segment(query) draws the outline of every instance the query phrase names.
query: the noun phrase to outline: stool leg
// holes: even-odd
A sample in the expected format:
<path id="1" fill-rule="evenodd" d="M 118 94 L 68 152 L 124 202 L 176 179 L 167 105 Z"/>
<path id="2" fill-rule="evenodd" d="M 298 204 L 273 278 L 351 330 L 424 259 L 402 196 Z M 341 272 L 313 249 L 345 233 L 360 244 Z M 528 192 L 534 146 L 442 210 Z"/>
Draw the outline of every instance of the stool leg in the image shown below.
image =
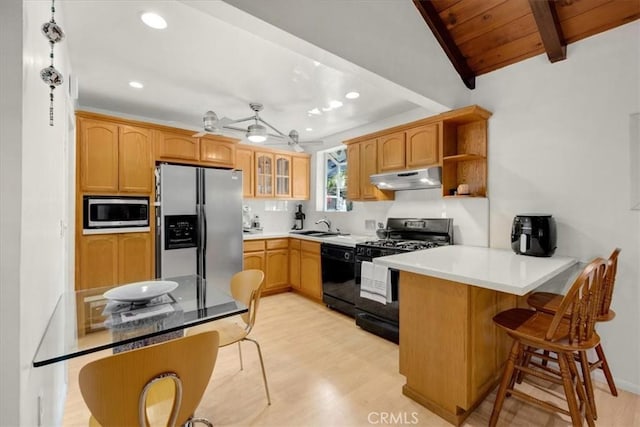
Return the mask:
<path id="1" fill-rule="evenodd" d="M 576 390 L 581 401 L 585 407 L 585 416 L 587 420 L 587 424 L 591 427 L 595 427 L 594 419 L 593 408 L 588 400 L 588 397 L 582 382 L 580 381 L 580 377 L 578 373 L 574 358 L 568 355 L 567 359 L 570 370 L 572 375 L 576 380 Z"/>
<path id="2" fill-rule="evenodd" d="M 592 412 L 594 419 L 597 419 L 597 413 L 593 389 L 593 385 L 591 376 L 591 372 L 588 361 L 586 351 L 581 351 L 579 352 L 581 368 L 583 376 L 584 385 L 585 387 L 589 405 L 591 406 Z"/>
<path id="3" fill-rule="evenodd" d="M 558 357 L 564 390 L 572 421 L 574 427 L 582 427 L 582 416 L 577 402 L 570 369 L 568 363 L 573 363 L 572 361 L 568 361 L 568 356 L 564 353 L 558 353 Z M 588 400 L 586 403 L 588 406 Z"/>
<path id="4" fill-rule="evenodd" d="M 510 354 L 506 364 L 500 385 L 496 395 L 496 399 L 494 405 L 489 423 L 489 427 L 495 427 L 506 396 L 507 388 L 511 382 L 514 371 L 515 362 L 520 356 L 522 346 L 518 340 L 514 340 Z"/>
<path id="5" fill-rule="evenodd" d="M 609 367 L 603 350 L 601 344 L 598 344 L 595 349 L 598 358 L 601 362 L 601 366 L 600 366 L 603 371 L 609 387 L 612 395 L 615 396 L 619 396 Z"/>

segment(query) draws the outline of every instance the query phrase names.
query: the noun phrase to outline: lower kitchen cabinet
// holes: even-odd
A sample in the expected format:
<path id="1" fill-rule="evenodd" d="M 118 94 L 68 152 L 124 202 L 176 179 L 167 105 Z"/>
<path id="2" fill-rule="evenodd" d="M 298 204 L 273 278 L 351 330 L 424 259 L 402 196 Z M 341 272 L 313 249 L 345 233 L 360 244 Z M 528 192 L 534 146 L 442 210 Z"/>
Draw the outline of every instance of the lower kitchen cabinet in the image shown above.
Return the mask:
<path id="1" fill-rule="evenodd" d="M 278 293 L 292 289 L 317 301 L 321 301 L 322 293 L 320 243 L 293 238 L 283 238 L 281 239 L 270 239 L 250 240 L 244 241 L 244 269 L 261 269 L 265 274 L 265 284 L 263 290 L 263 295 Z"/>
<path id="2" fill-rule="evenodd" d="M 265 240 L 252 240 L 250 241 L 245 241 L 243 245 L 243 270 L 256 269 L 260 270 L 265 272 Z"/>
<path id="3" fill-rule="evenodd" d="M 76 289 L 87 289 L 153 279 L 153 257 L 150 233 L 121 233 L 112 234 L 84 235 L 80 237 L 78 260 L 79 271 L 77 272 Z"/>
<path id="4" fill-rule="evenodd" d="M 118 236 L 118 283 L 128 283 L 146 280 L 153 278 L 152 265 L 151 237 L 150 233 L 131 233 L 127 234 L 122 234 Z"/>
<path id="5" fill-rule="evenodd" d="M 265 256 L 264 251 L 260 252 L 245 253 L 243 257 L 244 263 L 244 270 L 257 269 L 263 271 L 265 270 Z"/>
<path id="6" fill-rule="evenodd" d="M 282 239 L 272 239 L 266 241 L 266 276 L 265 289 L 269 291 L 288 290 L 289 286 L 289 261 L 288 238 Z"/>
<path id="7" fill-rule="evenodd" d="M 244 270 L 251 269 L 258 269 L 264 272 L 265 276 L 265 281 L 263 289 L 263 294 L 269 294 L 289 290 L 289 261 L 288 238 L 282 239 L 250 240 L 244 241 Z"/>
<path id="8" fill-rule="evenodd" d="M 322 297 L 321 259 L 320 254 L 320 243 L 307 241 L 301 241 L 300 260 L 300 292 L 307 296 L 320 301 Z"/>
<path id="9" fill-rule="evenodd" d="M 301 259 L 300 246 L 300 239 L 289 239 L 289 279 L 291 287 L 296 290 L 300 290 L 301 286 L 301 276 L 300 263 Z"/>

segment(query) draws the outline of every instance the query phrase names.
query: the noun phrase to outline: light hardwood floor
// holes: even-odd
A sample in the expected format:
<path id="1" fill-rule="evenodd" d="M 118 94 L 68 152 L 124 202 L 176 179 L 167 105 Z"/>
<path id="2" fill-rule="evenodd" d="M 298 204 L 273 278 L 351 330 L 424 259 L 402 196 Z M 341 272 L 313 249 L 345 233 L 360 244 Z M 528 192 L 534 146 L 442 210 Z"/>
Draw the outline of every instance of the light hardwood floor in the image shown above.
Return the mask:
<path id="1" fill-rule="evenodd" d="M 356 328 L 353 320 L 293 293 L 286 293 L 262 298 L 256 324 L 251 336 L 261 342 L 273 405 L 267 406 L 255 345 L 243 342 L 244 371 L 239 370 L 237 346 L 221 348 L 210 384 L 196 415 L 208 418 L 217 426 L 351 426 L 396 425 L 448 426 L 447 422 L 403 395 L 401 389 L 405 378 L 398 373 L 398 347 L 394 344 Z M 610 395 L 605 384 L 596 383 L 596 398 L 599 415 L 597 426 L 640 426 L 640 396 L 622 391 L 617 399 Z M 570 426 L 570 418 L 546 412 L 512 398 L 505 401 L 498 425 L 529 426 Z M 65 426 L 87 425 L 89 415 L 78 389 L 77 376 L 79 368 L 88 361 L 110 353 L 102 352 L 72 360 L 69 364 L 69 387 L 63 422 Z M 466 421 L 467 426 L 487 426 L 495 397 L 495 390 Z"/>

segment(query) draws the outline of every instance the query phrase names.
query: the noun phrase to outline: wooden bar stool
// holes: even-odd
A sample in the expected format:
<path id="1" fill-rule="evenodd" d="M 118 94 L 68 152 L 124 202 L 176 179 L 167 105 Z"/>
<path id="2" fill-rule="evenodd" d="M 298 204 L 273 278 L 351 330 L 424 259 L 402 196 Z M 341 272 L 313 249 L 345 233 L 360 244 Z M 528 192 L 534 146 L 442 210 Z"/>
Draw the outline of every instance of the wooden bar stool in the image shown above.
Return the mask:
<path id="1" fill-rule="evenodd" d="M 507 394 L 549 410 L 560 412 L 570 416 L 574 426 L 582 426 L 581 405 L 585 410 L 585 417 L 589 426 L 595 426 L 592 410 L 583 384 L 580 379 L 574 358 L 575 353 L 595 348 L 601 341 L 594 328 L 599 308 L 607 262 L 601 258 L 597 258 L 588 265 L 578 277 L 560 303 L 555 315 L 528 309 L 517 308 L 504 311 L 494 316 L 493 321 L 513 339 L 513 344 L 496 397 L 489 425 L 495 426 Z M 520 390 L 515 388 L 520 372 L 538 377 L 553 383 L 562 384 L 568 406 L 568 410 L 526 394 Z M 538 349 L 556 353 L 560 371 L 554 375 L 551 369 L 533 369 L 528 365 L 527 348 Z M 580 407 L 576 398 L 576 393 L 581 402 Z"/>
<path id="2" fill-rule="evenodd" d="M 621 249 L 615 248 L 608 259 L 608 265 L 603 284 L 602 291 L 603 292 L 596 320 L 598 322 L 606 322 L 612 320 L 615 316 L 615 312 L 610 308 L 616 276 L 618 257 Z M 583 366 L 583 372 L 587 365 L 590 372 L 598 368 L 602 369 L 611 393 L 615 397 L 618 393 L 602 346 L 600 343 L 594 348 L 598 359 L 594 362 L 589 362 L 586 353 L 576 355 Z M 546 292 L 535 292 L 530 295 L 527 300 L 528 305 L 539 311 L 554 315 L 557 311 L 564 296 L 558 294 Z M 593 389 L 590 376 L 584 380 L 587 384 L 587 393 L 593 409 L 594 417 L 597 418 Z M 547 366 L 547 360 L 543 360 L 543 365 Z M 547 352 L 544 356 L 550 356 Z M 570 311 L 566 316 L 570 316 Z"/>

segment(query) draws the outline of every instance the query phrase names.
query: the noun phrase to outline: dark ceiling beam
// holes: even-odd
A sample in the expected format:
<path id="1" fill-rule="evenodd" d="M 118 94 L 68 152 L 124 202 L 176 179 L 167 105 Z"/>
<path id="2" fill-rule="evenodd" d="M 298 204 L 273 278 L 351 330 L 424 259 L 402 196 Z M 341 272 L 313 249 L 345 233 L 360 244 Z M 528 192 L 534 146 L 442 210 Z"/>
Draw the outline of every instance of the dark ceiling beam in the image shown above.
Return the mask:
<path id="1" fill-rule="evenodd" d="M 554 1 L 548 0 L 528 0 L 544 46 L 549 59 L 552 63 L 566 59 L 566 45 L 555 7 Z"/>
<path id="2" fill-rule="evenodd" d="M 454 41 L 430 0 L 412 0 L 418 10 L 445 52 L 467 88 L 471 89 L 475 89 L 475 80 L 476 74 L 469 66 L 465 58 L 457 46 Z"/>

